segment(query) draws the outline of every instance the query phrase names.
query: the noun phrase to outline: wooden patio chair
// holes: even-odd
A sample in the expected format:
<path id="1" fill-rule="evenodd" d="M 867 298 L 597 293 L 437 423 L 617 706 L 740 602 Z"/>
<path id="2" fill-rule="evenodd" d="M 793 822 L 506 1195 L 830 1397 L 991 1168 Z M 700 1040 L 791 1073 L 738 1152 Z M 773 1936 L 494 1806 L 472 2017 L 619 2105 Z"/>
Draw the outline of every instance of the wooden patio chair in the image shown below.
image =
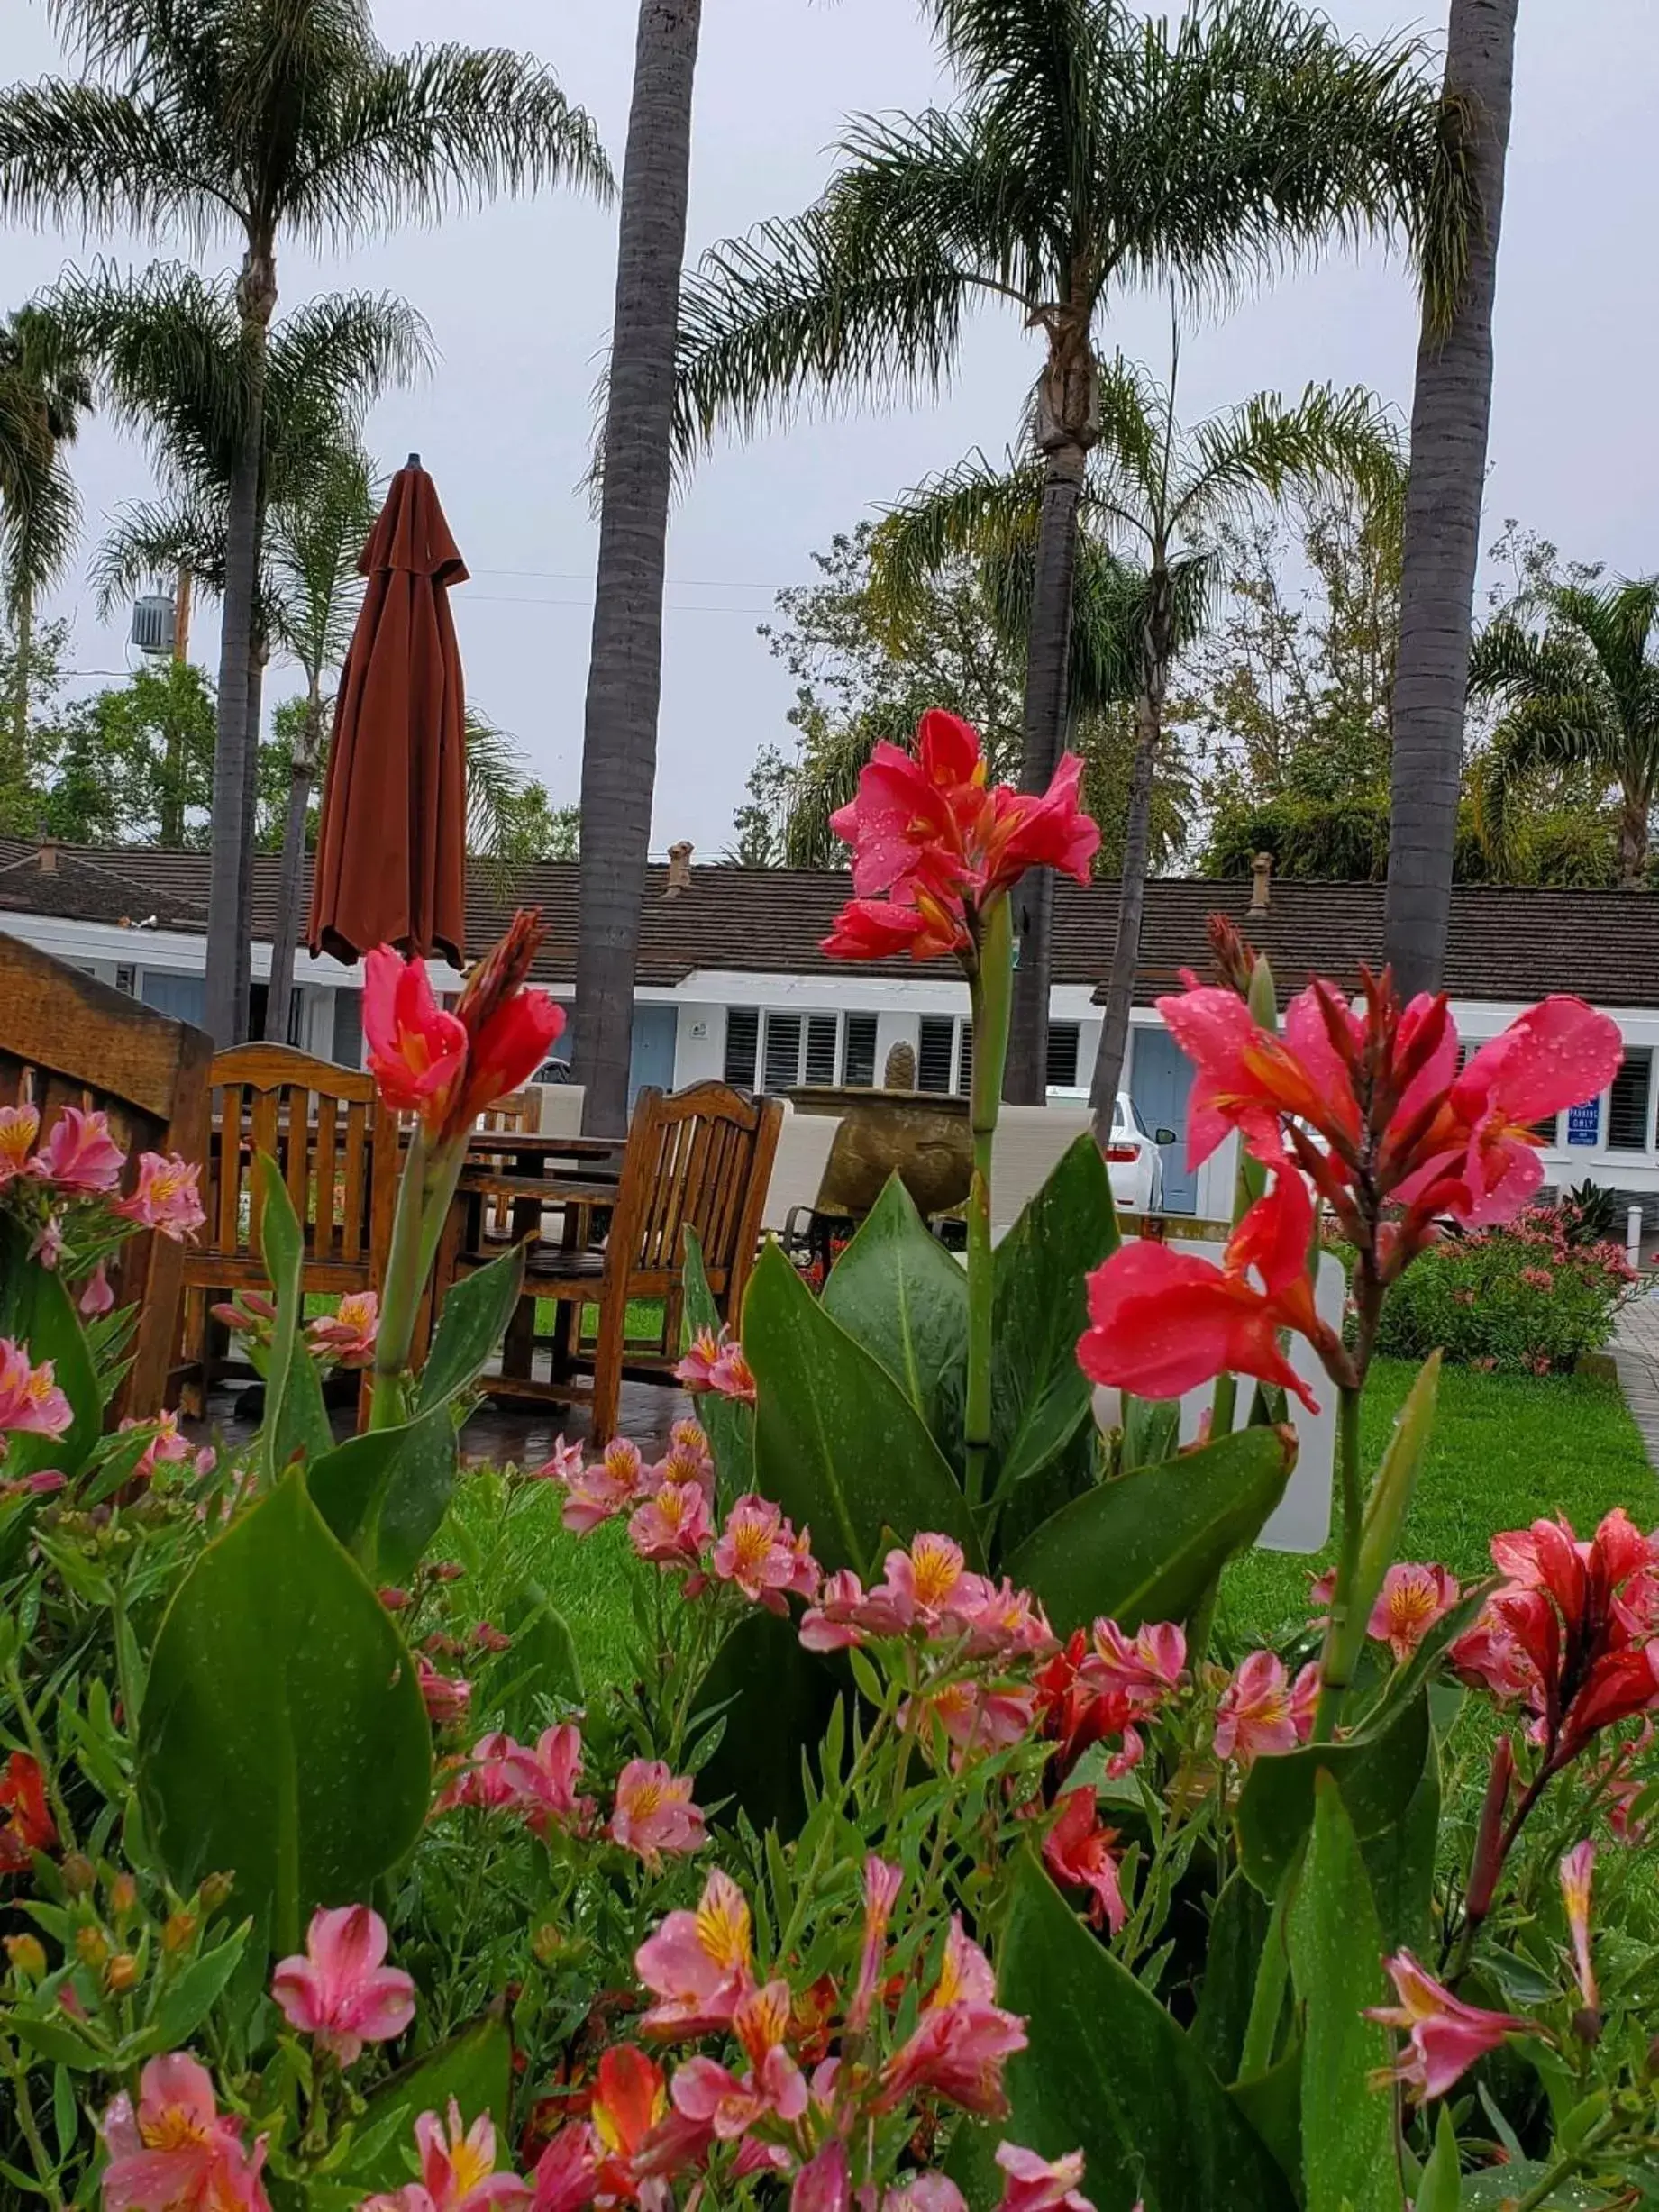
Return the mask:
<path id="1" fill-rule="evenodd" d="M 526 1088 L 501 1098 L 479 1115 L 477 1125 L 481 1133 L 533 1133 L 540 1126 L 540 1097 Z M 488 1224 L 488 1233 L 504 1242 L 509 1235 L 511 1224 L 511 1205 L 504 1197 L 492 1201 Z"/>
<path id="2" fill-rule="evenodd" d="M 261 1202 L 251 1174 L 255 1156 L 263 1152 L 277 1161 L 304 1235 L 303 1291 L 338 1294 L 379 1288 L 388 1248 L 399 1166 L 397 1119 L 380 1107 L 373 1078 L 278 1044 L 247 1043 L 217 1053 L 210 1070 L 214 1141 L 202 1197 L 208 1220 L 185 1263 L 187 1292 L 182 1356 L 177 1371 L 187 1399 L 198 1402 L 226 1362 L 214 1352 L 217 1327 L 207 1310 L 215 1300 L 242 1288 L 269 1288 L 261 1241 Z"/>
<path id="3" fill-rule="evenodd" d="M 196 1028 L 170 1019 L 11 936 L 0 935 L 0 1104 L 14 1105 L 32 1095 L 45 1132 L 67 1106 L 107 1111 L 113 1133 L 133 1158 L 145 1150 L 199 1160 L 205 1158 L 210 1037 Z M 184 1255 L 180 1246 L 160 1235 L 141 1234 L 126 1242 L 112 1285 L 119 1304 L 137 1306 L 131 1364 L 111 1412 L 114 1417 L 150 1418 L 160 1410 L 178 1325 Z"/>
<path id="4" fill-rule="evenodd" d="M 548 1300 L 558 1308 L 552 1333 L 520 1334 L 527 1371 L 488 1376 L 484 1386 L 497 1397 L 590 1406 L 592 1443 L 600 1447 L 615 1434 L 623 1379 L 670 1381 L 680 1355 L 685 1229 L 698 1235 L 711 1292 L 721 1315 L 735 1324 L 754 1259 L 782 1114 L 780 1106 L 709 1081 L 670 1097 L 650 1087 L 638 1094 L 603 1250 L 530 1243 L 524 1301 Z M 488 1261 L 488 1252 L 477 1248 L 455 1254 L 451 1271 L 458 1275 Z M 643 1304 L 661 1312 L 647 1328 L 637 1310 Z M 539 1379 L 533 1370 L 539 1355 L 547 1354 L 550 1373 Z M 595 1326 L 584 1325 L 588 1308 L 595 1312 Z"/>

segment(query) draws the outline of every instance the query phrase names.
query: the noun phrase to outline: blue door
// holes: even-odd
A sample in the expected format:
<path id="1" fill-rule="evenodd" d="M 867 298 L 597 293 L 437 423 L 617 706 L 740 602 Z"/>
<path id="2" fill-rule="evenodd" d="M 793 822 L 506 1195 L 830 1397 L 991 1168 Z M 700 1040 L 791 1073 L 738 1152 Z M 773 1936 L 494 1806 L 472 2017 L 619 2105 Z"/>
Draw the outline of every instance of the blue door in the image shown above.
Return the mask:
<path id="1" fill-rule="evenodd" d="M 140 995 L 142 1003 L 171 1017 L 199 1026 L 205 1024 L 205 977 L 178 971 L 143 969 L 141 974 Z"/>
<path id="2" fill-rule="evenodd" d="M 648 1004 L 636 1005 L 633 1020 L 629 1097 L 630 1111 L 638 1090 L 646 1086 L 655 1086 L 666 1092 L 674 1088 L 677 1025 L 677 1009 L 673 1005 Z"/>
<path id="3" fill-rule="evenodd" d="M 1163 1147 L 1163 1206 L 1166 1213 L 1197 1213 L 1197 1174 L 1187 1164 L 1186 1137 L 1192 1067 L 1162 1024 L 1154 1027 L 1135 1025 L 1132 1030 L 1129 1089 L 1138 1117 L 1148 1133 L 1162 1125 L 1176 1131 L 1180 1142 Z"/>

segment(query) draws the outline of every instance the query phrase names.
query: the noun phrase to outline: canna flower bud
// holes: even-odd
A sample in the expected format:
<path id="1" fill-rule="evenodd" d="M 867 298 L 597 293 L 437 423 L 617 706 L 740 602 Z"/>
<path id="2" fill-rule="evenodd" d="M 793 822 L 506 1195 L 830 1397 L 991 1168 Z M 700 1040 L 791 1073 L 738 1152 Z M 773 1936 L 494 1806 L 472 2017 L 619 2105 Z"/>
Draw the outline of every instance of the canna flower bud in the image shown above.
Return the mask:
<path id="1" fill-rule="evenodd" d="M 32 1981 L 41 1980 L 47 1972 L 48 1963 L 44 1949 L 39 1939 L 30 1932 L 5 1938 L 5 1948 L 14 1972 L 22 1979 Z"/>
<path id="2" fill-rule="evenodd" d="M 138 1961 L 131 1953 L 115 1953 L 108 1961 L 103 1976 L 105 1989 L 112 1995 L 125 1994 L 137 1985 L 141 1971 Z"/>
<path id="3" fill-rule="evenodd" d="M 1471 1867 L 1466 1902 L 1467 1914 L 1474 1921 L 1483 1920 L 1490 1909 L 1503 1862 L 1502 1840 L 1515 1768 L 1510 1739 L 1507 1734 L 1499 1737 L 1495 1747 L 1493 1764 L 1483 1802 Z"/>

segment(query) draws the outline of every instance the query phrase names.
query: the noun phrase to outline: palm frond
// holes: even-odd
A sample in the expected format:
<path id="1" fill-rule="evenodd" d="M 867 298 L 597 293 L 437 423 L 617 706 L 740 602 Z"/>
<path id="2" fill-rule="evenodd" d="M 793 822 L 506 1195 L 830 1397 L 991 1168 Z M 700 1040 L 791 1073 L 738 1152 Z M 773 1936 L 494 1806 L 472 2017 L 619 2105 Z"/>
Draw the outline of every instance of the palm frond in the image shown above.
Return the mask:
<path id="1" fill-rule="evenodd" d="M 199 587 L 215 596 L 222 590 L 224 572 L 224 519 L 223 510 L 196 505 L 185 498 L 131 502 L 120 508 L 88 564 L 87 578 L 100 619 L 107 621 L 124 602 L 160 584 L 171 587 L 180 569 L 188 569 Z"/>
<path id="2" fill-rule="evenodd" d="M 288 496 L 272 503 L 267 524 L 274 636 L 302 666 L 310 683 L 319 686 L 326 671 L 343 663 L 361 596 L 359 558 L 374 524 L 377 503 L 369 461 L 359 448 L 350 443 L 315 460 L 305 484 Z"/>
<path id="3" fill-rule="evenodd" d="M 1037 460 L 1021 461 L 1010 454 L 1001 470 L 979 453 L 907 494 L 886 510 L 871 540 L 871 591 L 877 605 L 891 613 L 916 606 L 925 586 L 953 556 L 966 554 L 979 560 L 1007 562 L 1034 549 L 1043 492 L 1043 464 Z"/>
<path id="4" fill-rule="evenodd" d="M 89 83 L 48 80 L 0 91 L 0 219 L 109 231 L 131 225 L 156 235 L 184 236 L 199 246 L 213 232 L 234 225 L 235 212 L 201 161 L 202 140 L 181 129 L 178 114 L 142 95 Z"/>
<path id="5" fill-rule="evenodd" d="M 1352 485 L 1366 502 L 1399 498 L 1405 477 L 1404 445 L 1397 418 L 1368 388 L 1309 385 L 1298 403 L 1287 405 L 1276 394 L 1258 394 L 1240 406 L 1202 422 L 1188 434 L 1187 479 L 1174 504 L 1174 516 L 1190 526 L 1213 525 L 1262 498 L 1278 499 L 1292 488 L 1310 492 Z"/>

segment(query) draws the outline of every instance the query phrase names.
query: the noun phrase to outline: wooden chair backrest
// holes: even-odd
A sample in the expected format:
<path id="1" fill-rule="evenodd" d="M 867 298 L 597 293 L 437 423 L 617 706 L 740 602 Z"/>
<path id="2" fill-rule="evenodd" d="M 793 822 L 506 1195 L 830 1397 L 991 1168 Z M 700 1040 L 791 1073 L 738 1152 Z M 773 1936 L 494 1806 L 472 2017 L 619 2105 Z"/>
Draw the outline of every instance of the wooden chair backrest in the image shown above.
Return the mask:
<path id="1" fill-rule="evenodd" d="M 377 1271 L 388 1243 L 399 1155 L 395 1118 L 381 1114 L 373 1078 L 281 1045 L 251 1042 L 217 1053 L 211 1069 L 213 1117 L 220 1136 L 206 1204 L 209 1218 L 189 1267 L 195 1282 L 218 1281 L 212 1272 L 215 1260 L 260 1260 L 262 1203 L 251 1170 L 260 1152 L 276 1160 L 304 1232 L 306 1283 L 311 1288 L 378 1287 Z"/>
<path id="2" fill-rule="evenodd" d="M 679 1285 L 684 1257 L 683 1231 L 690 1226 L 698 1236 L 711 1288 L 734 1315 L 753 1260 L 783 1112 L 778 1100 L 759 1099 L 710 1081 L 668 1097 L 652 1087 L 640 1090 L 632 1119 L 606 1256 L 607 1277 L 625 1276 L 626 1296 L 665 1295 Z"/>
<path id="3" fill-rule="evenodd" d="M 165 1016 L 13 937 L 0 933 L 0 1105 L 14 1105 L 32 1094 L 45 1132 L 68 1105 L 107 1112 L 113 1133 L 132 1158 L 146 1150 L 202 1161 L 206 1151 L 208 1073 L 213 1042 L 204 1032 Z M 132 1363 L 117 1399 L 116 1413 L 143 1419 L 160 1410 L 171 1354 L 183 1279 L 181 1248 L 164 1237 L 141 1235 L 125 1244 L 114 1286 L 119 1302 L 138 1306 Z"/>
<path id="4" fill-rule="evenodd" d="M 487 1133 L 533 1133 L 538 1125 L 539 1100 L 524 1089 L 499 1099 L 479 1115 L 478 1125 L 480 1131 Z"/>

